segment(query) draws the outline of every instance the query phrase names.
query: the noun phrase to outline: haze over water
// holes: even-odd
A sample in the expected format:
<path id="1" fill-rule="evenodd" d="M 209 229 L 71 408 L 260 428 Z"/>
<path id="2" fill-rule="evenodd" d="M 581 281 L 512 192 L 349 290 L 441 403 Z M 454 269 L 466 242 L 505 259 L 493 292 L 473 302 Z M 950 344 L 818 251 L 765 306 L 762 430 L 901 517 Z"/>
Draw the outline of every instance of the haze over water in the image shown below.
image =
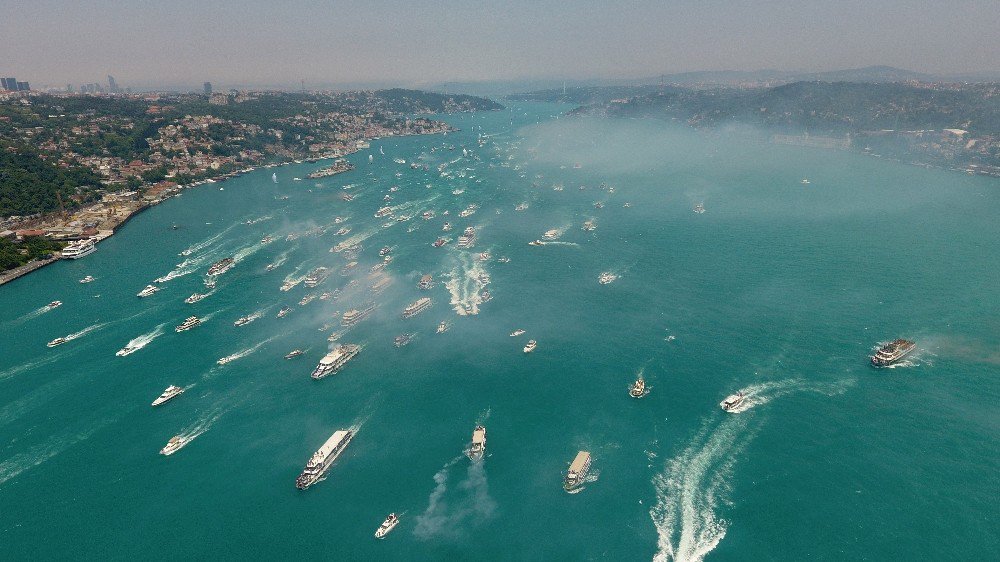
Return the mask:
<path id="1" fill-rule="evenodd" d="M 514 105 L 510 112 L 442 117 L 463 130 L 446 136 L 385 139 L 352 156 L 356 171 L 320 180 L 305 179 L 320 163 L 270 169 L 189 191 L 140 215 L 86 259 L 57 263 L 0 290 L 0 506 L 0 558 L 229 559 L 319 556 L 347 559 L 451 560 L 456 558 L 721 560 L 978 559 L 997 550 L 999 360 L 997 285 L 1000 201 L 995 181 L 835 152 L 761 144 L 742 131 L 703 133 L 646 122 L 556 118 L 564 105 Z M 318 382 L 308 378 L 344 311 L 367 300 L 368 273 L 382 246 L 392 246 L 391 287 L 377 297 L 377 312 L 339 337 L 364 349 L 343 371 Z M 308 458 L 335 430 L 352 427 L 358 434 L 321 483 L 301 493 L 293 483 Z M 916 339 L 920 351 L 896 369 L 872 370 L 866 360 L 874 344 L 897 337 Z M 592 480 L 572 496 L 561 489 L 562 473 L 580 448 L 593 452 Z M 238 260 L 207 299 L 185 305 L 211 263 L 229 255 Z M 477 422 L 488 427 L 487 458 L 477 466 L 461 455 Z M 430 246 L 438 236 L 455 237 L 475 225 L 479 240 L 471 251 Z M 278 288 L 322 265 L 333 274 L 316 290 Z M 340 275 L 347 258 L 328 249 L 345 239 L 364 245 L 355 270 Z M 717 403 L 740 388 L 750 395 L 743 412 L 727 415 Z M 384 542 L 371 538 L 377 525 L 393 510 L 403 519 Z M 149 404 L 169 383 L 187 388 L 183 395 L 155 410 Z M 430 295 L 434 307 L 414 318 L 401 319 L 404 305 Z M 156 453 L 176 433 L 195 438 L 170 458 Z M 652 390 L 641 401 L 629 398 L 626 388 L 641 373 Z M 388 192 L 399 222 L 372 218 Z M 171 329 L 193 313 L 207 321 L 186 333 Z M 340 297 L 298 305 L 303 296 L 336 289 Z M 141 300 L 134 294 L 158 277 L 162 291 Z M 558 229 L 558 241 L 535 248 L 526 243 Z M 256 311 L 262 317 L 238 329 L 232 321 Z M 422 273 L 436 278 L 429 292 L 415 287 Z M 410 345 L 395 349 L 393 336 L 414 332 Z M 603 270 L 619 275 L 611 285 L 597 284 Z M 126 343 L 142 348 L 126 357 L 114 356 Z M 534 354 L 520 351 L 529 337 L 539 341 Z M 394 163 L 393 158 L 428 165 L 428 171 Z M 481 274 L 493 299 L 481 303 Z M 300 359 L 282 359 L 294 347 L 307 351 Z M 66 344 L 48 349 L 45 342 L 70 335 Z M 479 209 L 466 219 L 457 214 L 472 203 Z"/>

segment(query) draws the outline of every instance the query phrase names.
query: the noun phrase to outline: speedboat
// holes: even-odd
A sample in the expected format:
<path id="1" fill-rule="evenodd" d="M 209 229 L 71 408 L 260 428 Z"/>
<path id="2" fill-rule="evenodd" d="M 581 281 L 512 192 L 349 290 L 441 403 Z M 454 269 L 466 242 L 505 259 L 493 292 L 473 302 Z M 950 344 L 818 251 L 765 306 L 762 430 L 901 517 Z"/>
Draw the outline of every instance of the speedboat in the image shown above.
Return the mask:
<path id="1" fill-rule="evenodd" d="M 164 447 L 160 450 L 160 454 L 168 456 L 174 453 L 187 444 L 190 439 L 182 436 L 173 436 Z"/>
<path id="2" fill-rule="evenodd" d="M 442 321 L 438 326 L 436 330 L 436 333 L 443 333 L 447 331 L 450 327 L 450 324 L 446 321 Z"/>
<path id="3" fill-rule="evenodd" d="M 54 347 L 65 343 L 69 340 L 63 337 L 59 337 L 47 343 L 47 347 Z"/>
<path id="4" fill-rule="evenodd" d="M 152 402 L 151 406 L 158 406 L 170 400 L 183 393 L 184 389 L 178 386 L 170 385 L 163 392 L 159 397 Z"/>
<path id="5" fill-rule="evenodd" d="M 524 346 L 523 351 L 525 353 L 529 353 L 533 352 L 536 348 L 537 344 L 536 340 L 529 340 L 529 342 Z"/>
<path id="6" fill-rule="evenodd" d="M 398 525 L 400 518 L 393 513 L 391 513 L 375 532 L 375 538 L 382 539 Z"/>
<path id="7" fill-rule="evenodd" d="M 559 235 L 559 231 L 556 229 L 552 229 L 547 231 L 543 235 L 543 239 L 548 240 L 552 240 L 556 239 Z"/>
<path id="8" fill-rule="evenodd" d="M 63 303 L 60 301 L 56 300 L 51 302 L 47 305 L 46 306 L 47 308 L 52 309 L 61 306 Z"/>
<path id="9" fill-rule="evenodd" d="M 735 394 L 728 396 L 720 403 L 720 407 L 727 412 L 734 412 L 737 407 L 742 404 L 746 397 L 741 390 Z"/>
<path id="10" fill-rule="evenodd" d="M 509 334 L 511 338 L 512 337 L 516 337 L 524 334 L 526 330 L 521 329 L 517 329 L 515 330 Z"/>
<path id="11" fill-rule="evenodd" d="M 89 283 L 95 280 L 96 279 L 92 276 L 88 275 L 78 281 L 82 284 Z"/>
<path id="12" fill-rule="evenodd" d="M 197 302 L 207 297 L 209 294 L 197 293 L 193 293 L 192 295 L 185 299 L 185 303 L 192 304 Z"/>
<path id="13" fill-rule="evenodd" d="M 302 355 L 305 353 L 300 349 L 295 349 L 290 352 L 283 357 L 286 359 L 291 359 Z"/>
<path id="14" fill-rule="evenodd" d="M 600 274 L 600 275 L 598 280 L 600 284 L 605 285 L 610 283 L 616 280 L 618 278 L 615 274 L 608 272 L 604 272 Z"/>
<path id="15" fill-rule="evenodd" d="M 545 245 L 545 242 L 537 239 L 528 243 L 529 246 L 540 246 Z"/>

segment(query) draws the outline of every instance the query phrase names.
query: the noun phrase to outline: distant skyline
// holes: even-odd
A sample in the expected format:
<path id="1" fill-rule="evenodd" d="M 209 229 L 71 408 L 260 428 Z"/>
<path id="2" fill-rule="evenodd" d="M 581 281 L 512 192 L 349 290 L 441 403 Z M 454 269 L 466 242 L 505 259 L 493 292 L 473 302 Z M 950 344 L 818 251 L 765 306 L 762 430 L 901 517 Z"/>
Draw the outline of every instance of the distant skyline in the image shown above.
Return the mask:
<path id="1" fill-rule="evenodd" d="M 38 86 L 93 83 L 113 74 L 123 87 L 186 87 L 199 90 L 209 80 L 219 89 L 234 86 L 296 87 L 301 79 L 313 87 L 354 84 L 418 86 L 449 82 L 539 79 L 626 79 L 697 70 L 753 70 L 764 69 L 824 71 L 884 64 L 933 75 L 1000 71 L 1000 13 L 994 0 L 941 2 L 917 0 L 815 2 L 811 0 L 745 0 L 737 3 L 718 0 L 633 1 L 618 5 L 590 0 L 565 3 L 543 0 L 484 4 L 424 1 L 325 2 L 310 0 L 278 4 L 259 0 L 201 2 L 184 0 L 162 3 L 130 3 L 114 0 L 73 3 L 41 0 L 4 7 L 0 30 L 4 43 L 0 72 Z"/>

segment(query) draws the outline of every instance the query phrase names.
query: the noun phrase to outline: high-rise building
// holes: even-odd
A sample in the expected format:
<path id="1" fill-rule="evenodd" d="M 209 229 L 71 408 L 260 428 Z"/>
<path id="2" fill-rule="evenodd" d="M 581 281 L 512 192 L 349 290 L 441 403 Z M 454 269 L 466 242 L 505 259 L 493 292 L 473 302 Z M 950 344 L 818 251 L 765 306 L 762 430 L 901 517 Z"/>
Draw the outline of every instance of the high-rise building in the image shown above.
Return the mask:
<path id="1" fill-rule="evenodd" d="M 204 82 L 203 87 L 203 91 L 205 95 L 211 95 L 213 90 L 211 82 Z"/>
<path id="2" fill-rule="evenodd" d="M 17 83 L 15 77 L 8 77 L 4 78 L 0 78 L 0 85 L 3 89 L 13 91 L 17 91 Z"/>
<path id="3" fill-rule="evenodd" d="M 26 81 L 22 82 L 17 80 L 16 85 L 16 89 L 19 91 L 29 91 L 30 89 L 29 83 Z"/>
<path id="4" fill-rule="evenodd" d="M 109 86 L 109 91 L 112 93 L 116 93 L 120 90 L 114 77 L 108 74 L 107 78 Z"/>

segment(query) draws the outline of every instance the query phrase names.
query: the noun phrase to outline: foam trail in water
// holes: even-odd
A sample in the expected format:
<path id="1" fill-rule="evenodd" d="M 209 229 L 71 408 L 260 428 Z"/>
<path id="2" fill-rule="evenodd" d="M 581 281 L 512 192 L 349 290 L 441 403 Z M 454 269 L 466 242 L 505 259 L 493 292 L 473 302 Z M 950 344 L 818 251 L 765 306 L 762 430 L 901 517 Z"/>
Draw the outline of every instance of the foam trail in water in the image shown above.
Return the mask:
<path id="1" fill-rule="evenodd" d="M 66 432 L 52 437 L 43 443 L 35 446 L 26 452 L 16 455 L 0 463 L 0 485 L 26 471 L 43 463 L 64 451 L 73 445 L 86 439 L 103 426 L 107 425 L 108 420 L 94 425 L 82 431 L 72 432 Z"/>
<path id="2" fill-rule="evenodd" d="M 12 324 L 17 324 L 36 318 L 41 315 L 54 309 L 55 307 L 45 305 L 26 314 L 12 321 Z"/>
<path id="3" fill-rule="evenodd" d="M 65 336 L 66 341 L 71 341 L 79 338 L 91 332 L 99 329 L 107 325 L 107 323 L 98 323 L 87 327 L 77 332 Z"/>
<path id="4" fill-rule="evenodd" d="M 55 353 L 53 354 L 48 354 L 43 358 L 16 366 L 0 372 L 0 380 L 8 378 L 29 370 L 51 363 L 63 356 L 61 353 Z"/>
<path id="5" fill-rule="evenodd" d="M 273 340 L 276 336 L 271 337 L 250 347 L 222 358 L 218 361 L 220 365 L 228 363 L 247 356 L 258 350 L 259 348 Z"/>
<path id="6" fill-rule="evenodd" d="M 180 253 L 180 255 L 187 256 L 197 252 L 213 244 L 222 238 L 231 229 L 236 225 L 231 225 L 231 226 L 216 234 L 200 242 L 194 244 L 190 246 L 185 250 Z"/>
<path id="7" fill-rule="evenodd" d="M 159 325 L 150 332 L 141 335 L 130 340 L 123 349 L 119 351 L 116 355 L 121 356 L 126 356 L 145 347 L 155 339 L 164 333 L 165 323 Z"/>
<path id="8" fill-rule="evenodd" d="M 848 379 L 832 383 L 814 382 L 797 379 L 787 379 L 780 381 L 773 381 L 755 384 L 739 389 L 746 396 L 743 402 L 731 410 L 732 413 L 740 413 L 769 402 L 777 398 L 796 392 L 816 392 L 832 396 L 842 393 L 854 383 L 854 379 Z"/>
<path id="9" fill-rule="evenodd" d="M 456 255 L 458 263 L 448 275 L 450 279 L 444 284 L 451 296 L 450 304 L 458 315 L 476 315 L 479 311 L 479 306 L 482 302 L 481 292 L 485 285 L 480 281 L 481 277 L 487 274 L 480 260 L 475 259 L 471 253 L 461 252 Z"/>

